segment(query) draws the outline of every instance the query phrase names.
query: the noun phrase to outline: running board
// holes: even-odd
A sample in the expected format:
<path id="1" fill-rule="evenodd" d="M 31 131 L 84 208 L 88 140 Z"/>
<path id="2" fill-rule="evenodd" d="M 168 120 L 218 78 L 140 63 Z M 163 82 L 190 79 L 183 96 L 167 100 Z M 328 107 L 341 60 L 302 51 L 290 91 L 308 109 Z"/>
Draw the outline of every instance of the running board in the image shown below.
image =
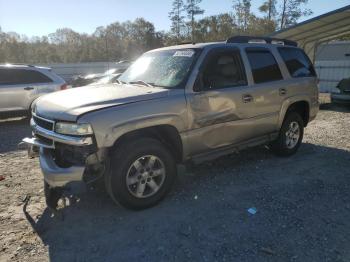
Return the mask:
<path id="1" fill-rule="evenodd" d="M 277 139 L 278 135 L 278 132 L 274 133 L 255 138 L 239 143 L 227 146 L 222 147 L 212 150 L 208 152 L 198 154 L 193 156 L 190 161 L 194 164 L 198 164 L 207 161 L 215 159 L 225 155 L 240 151 L 247 148 L 254 147 L 261 145 L 266 144 Z"/>

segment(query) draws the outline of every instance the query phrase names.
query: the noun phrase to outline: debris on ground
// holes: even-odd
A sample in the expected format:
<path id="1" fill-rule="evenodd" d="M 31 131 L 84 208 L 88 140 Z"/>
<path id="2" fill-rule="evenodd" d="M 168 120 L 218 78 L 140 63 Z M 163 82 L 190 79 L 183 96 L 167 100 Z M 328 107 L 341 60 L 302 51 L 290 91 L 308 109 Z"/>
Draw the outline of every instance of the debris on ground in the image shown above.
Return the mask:
<path id="1" fill-rule="evenodd" d="M 260 250 L 264 253 L 268 254 L 269 255 L 275 255 L 275 252 L 270 248 L 266 247 L 262 247 Z"/>
<path id="2" fill-rule="evenodd" d="M 249 213 L 253 215 L 255 215 L 257 213 L 257 209 L 254 207 L 252 207 L 247 210 L 248 212 Z"/>

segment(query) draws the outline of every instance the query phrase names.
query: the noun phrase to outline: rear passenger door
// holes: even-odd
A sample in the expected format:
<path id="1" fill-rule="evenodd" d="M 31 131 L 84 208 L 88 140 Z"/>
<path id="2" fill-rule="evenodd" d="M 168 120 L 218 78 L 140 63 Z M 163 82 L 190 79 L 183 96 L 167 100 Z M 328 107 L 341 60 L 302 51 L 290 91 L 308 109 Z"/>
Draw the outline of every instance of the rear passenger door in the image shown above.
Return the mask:
<path id="1" fill-rule="evenodd" d="M 244 49 L 247 57 L 247 62 L 250 68 L 251 83 L 247 89 L 247 101 L 251 106 L 247 108 L 247 114 L 255 121 L 257 130 L 255 135 L 263 135 L 277 131 L 279 114 L 283 98 L 286 94 L 284 79 L 280 68 L 272 52 L 268 48 L 258 47 L 249 47 Z"/>

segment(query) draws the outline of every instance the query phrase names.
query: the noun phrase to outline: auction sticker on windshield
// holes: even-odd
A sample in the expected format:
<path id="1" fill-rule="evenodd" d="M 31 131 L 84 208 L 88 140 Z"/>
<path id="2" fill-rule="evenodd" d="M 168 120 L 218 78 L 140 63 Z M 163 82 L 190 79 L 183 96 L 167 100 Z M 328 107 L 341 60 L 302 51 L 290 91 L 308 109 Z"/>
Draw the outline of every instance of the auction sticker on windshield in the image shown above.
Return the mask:
<path id="1" fill-rule="evenodd" d="M 176 57 L 191 57 L 196 53 L 192 50 L 182 50 L 180 51 L 176 51 L 173 56 Z"/>

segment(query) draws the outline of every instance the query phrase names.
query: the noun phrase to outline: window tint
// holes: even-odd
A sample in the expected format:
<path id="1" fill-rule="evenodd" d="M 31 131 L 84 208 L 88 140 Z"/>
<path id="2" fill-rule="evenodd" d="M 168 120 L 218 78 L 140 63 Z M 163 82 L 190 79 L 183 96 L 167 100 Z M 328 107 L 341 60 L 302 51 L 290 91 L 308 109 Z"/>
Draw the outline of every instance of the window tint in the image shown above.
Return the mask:
<path id="1" fill-rule="evenodd" d="M 294 48 L 287 48 L 283 47 L 285 48 L 280 48 L 278 49 L 288 69 L 288 70 L 292 77 L 306 77 L 315 76 L 316 74 L 311 62 L 304 52 L 302 50 Z"/>
<path id="2" fill-rule="evenodd" d="M 240 55 L 238 51 L 231 51 L 233 50 L 216 53 L 211 55 L 203 71 L 202 77 L 203 83 L 203 89 L 207 90 L 214 89 L 230 87 L 246 85 L 247 83 Z"/>
<path id="3" fill-rule="evenodd" d="M 5 69 L 0 69 L 0 85 L 8 85 L 25 84 L 46 83 L 54 82 L 50 79 L 50 78 L 43 74 L 39 72 L 32 70 L 19 69 L 11 68 Z"/>
<path id="4" fill-rule="evenodd" d="M 275 59 L 271 52 L 265 49 L 247 49 L 246 51 L 252 70 L 253 77 L 255 83 L 262 83 L 266 82 L 279 80 L 283 79 L 281 72 Z"/>

